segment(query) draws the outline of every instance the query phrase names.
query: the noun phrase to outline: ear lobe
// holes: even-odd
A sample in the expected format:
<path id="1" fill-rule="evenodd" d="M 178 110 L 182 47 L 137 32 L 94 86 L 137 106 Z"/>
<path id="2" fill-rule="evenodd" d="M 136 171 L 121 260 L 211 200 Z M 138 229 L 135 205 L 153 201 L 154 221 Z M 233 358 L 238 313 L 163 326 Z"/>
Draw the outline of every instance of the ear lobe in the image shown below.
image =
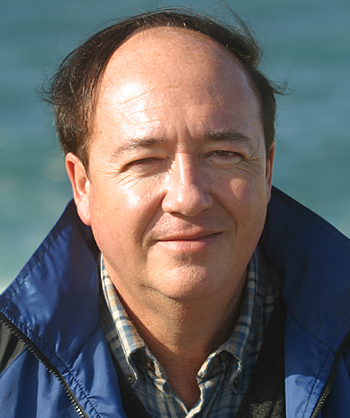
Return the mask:
<path id="1" fill-rule="evenodd" d="M 71 153 L 67 153 L 65 160 L 66 164 L 66 168 L 72 187 L 74 199 L 77 208 L 78 214 L 81 219 L 86 225 L 91 226 L 90 217 L 90 184 L 91 184 L 85 169 L 80 159 L 75 155 Z"/>
<path id="2" fill-rule="evenodd" d="M 275 143 L 273 143 L 269 150 L 269 155 L 266 164 L 266 178 L 268 193 L 268 201 L 269 201 L 271 196 L 272 180 L 273 167 L 275 151 Z"/>

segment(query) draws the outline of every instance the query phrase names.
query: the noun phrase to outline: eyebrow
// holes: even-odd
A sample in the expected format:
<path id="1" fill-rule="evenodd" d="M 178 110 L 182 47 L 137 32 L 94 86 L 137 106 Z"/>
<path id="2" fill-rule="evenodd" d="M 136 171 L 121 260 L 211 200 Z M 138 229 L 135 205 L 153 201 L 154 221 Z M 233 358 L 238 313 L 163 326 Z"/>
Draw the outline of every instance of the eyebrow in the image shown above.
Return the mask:
<path id="1" fill-rule="evenodd" d="M 254 140 L 251 138 L 238 132 L 227 130 L 221 130 L 217 131 L 213 131 L 206 135 L 205 138 L 206 139 L 210 141 L 223 141 L 234 142 L 238 143 L 243 144 L 250 150 L 254 149 L 253 148 L 253 144 Z"/>
<path id="2" fill-rule="evenodd" d="M 217 142 L 222 141 L 234 142 L 244 144 L 250 151 L 253 147 L 253 140 L 249 137 L 237 132 L 226 130 L 220 130 L 216 131 L 212 131 L 208 133 L 204 137 L 204 142 L 211 141 Z M 118 157 L 121 153 L 129 151 L 140 148 L 150 148 L 150 147 L 168 143 L 169 141 L 162 137 L 147 137 L 145 138 L 135 139 L 124 144 L 118 147 L 114 153 L 113 152 L 114 157 Z"/>
<path id="3" fill-rule="evenodd" d="M 158 137 L 160 138 L 154 137 L 148 137 L 150 138 L 135 139 L 122 145 L 116 149 L 116 151 L 112 154 L 116 157 L 121 153 L 139 148 L 143 148 L 152 147 L 152 146 L 162 144 L 167 142 L 164 138 Z"/>

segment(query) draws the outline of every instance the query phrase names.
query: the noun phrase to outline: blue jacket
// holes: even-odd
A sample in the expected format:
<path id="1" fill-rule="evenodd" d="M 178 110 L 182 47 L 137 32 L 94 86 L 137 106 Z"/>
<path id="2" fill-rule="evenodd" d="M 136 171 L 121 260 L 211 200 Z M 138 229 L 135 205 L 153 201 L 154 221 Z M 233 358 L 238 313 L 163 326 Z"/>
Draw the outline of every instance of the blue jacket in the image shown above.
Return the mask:
<path id="1" fill-rule="evenodd" d="M 5 343 L 0 345 L 0 414 L 6 418 L 59 417 L 75 417 L 80 416 L 112 418 L 124 417 L 117 377 L 99 320 L 99 291 L 97 259 L 98 251 L 89 228 L 82 224 L 77 215 L 75 205 L 71 202 L 51 232 L 15 280 L 0 297 L 0 339 Z M 285 371 L 286 409 L 288 418 L 314 417 L 331 418 L 350 417 L 350 358 L 349 354 L 350 326 L 350 241 L 322 219 L 274 188 L 265 227 L 260 243 L 266 254 L 275 264 L 284 283 L 283 292 L 287 313 L 285 347 Z"/>

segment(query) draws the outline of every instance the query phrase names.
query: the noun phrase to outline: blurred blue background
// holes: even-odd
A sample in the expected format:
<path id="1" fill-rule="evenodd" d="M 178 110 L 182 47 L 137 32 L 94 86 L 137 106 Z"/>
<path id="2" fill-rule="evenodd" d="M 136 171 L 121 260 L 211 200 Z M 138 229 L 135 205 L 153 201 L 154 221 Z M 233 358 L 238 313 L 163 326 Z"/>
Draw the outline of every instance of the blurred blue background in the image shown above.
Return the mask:
<path id="1" fill-rule="evenodd" d="M 0 246 L 0 291 L 12 280 L 53 225 L 72 195 L 65 172 L 62 155 L 57 145 L 51 116 L 45 104 L 41 102 L 35 90 L 45 75 L 50 76 L 63 57 L 86 37 L 104 26 L 111 20 L 160 6 L 184 6 L 216 14 L 220 17 L 228 14 L 223 3 L 207 1 L 179 1 L 54 0 L 1 0 L 0 7 Z M 279 99 L 277 134 L 277 153 L 274 176 L 274 184 L 305 204 L 332 223 L 346 235 L 350 236 L 350 82 L 350 1 L 336 0 L 232 0 L 225 3 L 253 26 L 265 50 L 264 72 L 277 81 L 288 79 L 291 94 Z"/>

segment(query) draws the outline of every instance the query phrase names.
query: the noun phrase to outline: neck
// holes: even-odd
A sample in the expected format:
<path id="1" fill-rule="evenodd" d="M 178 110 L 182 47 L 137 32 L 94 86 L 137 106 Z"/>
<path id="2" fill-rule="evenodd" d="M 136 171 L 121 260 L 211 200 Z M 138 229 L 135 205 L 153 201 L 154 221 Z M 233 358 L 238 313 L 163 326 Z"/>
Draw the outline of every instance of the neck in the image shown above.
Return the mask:
<path id="1" fill-rule="evenodd" d="M 199 370 L 210 354 L 229 338 L 235 325 L 239 315 L 245 281 L 245 274 L 242 280 L 238 281 L 232 294 L 225 292 L 219 296 L 214 295 L 197 301 L 175 301 L 157 293 L 142 294 L 142 304 L 135 297 L 130 298 L 116 286 L 124 306 L 139 333 L 152 353 L 162 365 L 166 371 L 170 383 L 188 408 L 192 408 L 199 398 L 199 390 L 196 378 Z"/>

